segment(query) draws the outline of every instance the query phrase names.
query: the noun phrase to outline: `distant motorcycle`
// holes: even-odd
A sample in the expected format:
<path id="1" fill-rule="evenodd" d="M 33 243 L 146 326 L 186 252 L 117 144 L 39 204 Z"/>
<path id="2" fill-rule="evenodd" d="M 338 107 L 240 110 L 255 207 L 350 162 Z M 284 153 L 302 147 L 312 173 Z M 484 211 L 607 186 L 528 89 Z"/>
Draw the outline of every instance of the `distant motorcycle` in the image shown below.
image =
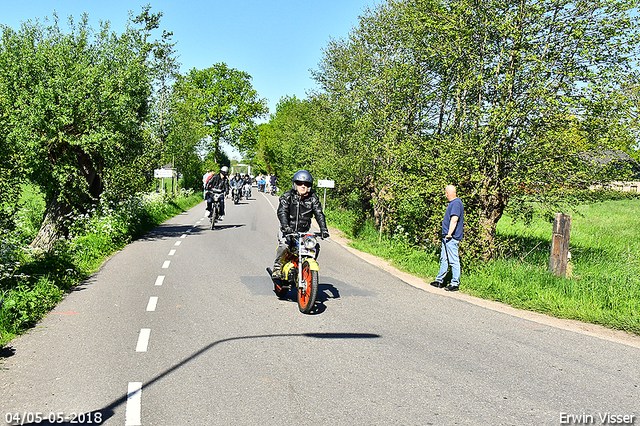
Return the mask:
<path id="1" fill-rule="evenodd" d="M 278 189 L 275 185 L 271 185 L 270 190 L 270 195 L 275 196 L 277 196 L 278 190 Z"/>
<path id="2" fill-rule="evenodd" d="M 248 201 L 251 196 L 251 185 L 249 184 L 245 184 L 243 187 L 243 192 L 246 199 Z"/>
<path id="3" fill-rule="evenodd" d="M 291 288 L 296 288 L 298 306 L 300 311 L 306 314 L 310 313 L 314 306 L 317 296 L 319 284 L 319 266 L 316 260 L 320 247 L 318 241 L 322 234 L 320 233 L 299 232 L 285 235 L 290 240 L 289 249 L 283 260 L 281 269 L 282 275 L 282 279 L 273 279 L 271 267 L 266 270 L 272 278 L 274 286 L 274 291 L 279 299 L 284 299 Z"/>
<path id="4" fill-rule="evenodd" d="M 234 187 L 232 190 L 232 197 L 234 204 L 238 204 L 240 200 L 241 196 L 241 191 L 239 187 Z"/>

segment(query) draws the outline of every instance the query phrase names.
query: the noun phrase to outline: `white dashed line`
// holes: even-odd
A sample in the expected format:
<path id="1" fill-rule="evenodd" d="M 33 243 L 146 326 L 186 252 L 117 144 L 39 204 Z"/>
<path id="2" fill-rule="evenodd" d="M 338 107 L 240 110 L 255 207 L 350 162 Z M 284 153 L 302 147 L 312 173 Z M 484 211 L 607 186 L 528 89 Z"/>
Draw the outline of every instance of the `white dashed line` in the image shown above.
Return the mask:
<path id="1" fill-rule="evenodd" d="M 180 245 L 182 241 L 176 241 L 174 245 L 177 246 L 179 246 Z"/>
<path id="2" fill-rule="evenodd" d="M 277 213 L 277 210 L 271 202 L 272 201 L 268 198 L 267 197 L 265 193 L 261 193 L 264 198 L 268 201 L 270 206 L 271 206 L 272 210 Z"/>
<path id="3" fill-rule="evenodd" d="M 172 251 L 171 249 L 168 255 L 170 256 L 173 256 L 176 252 L 176 251 L 174 248 Z"/>
<path id="4" fill-rule="evenodd" d="M 141 418 L 140 414 L 141 410 L 141 398 L 142 382 L 129 382 L 128 385 L 127 397 L 126 410 L 126 417 L 125 426 L 141 426 Z"/>
<path id="5" fill-rule="evenodd" d="M 136 352 L 146 352 L 148 347 L 149 339 L 151 330 L 147 328 L 144 328 L 140 330 L 140 331 L 136 348 Z"/>
<path id="6" fill-rule="evenodd" d="M 187 234 L 186 233 L 180 236 L 182 237 L 179 238 L 183 239 L 186 238 Z"/>
<path id="7" fill-rule="evenodd" d="M 167 269 L 169 266 L 171 262 L 169 261 L 164 261 L 164 262 L 162 266 L 163 269 Z"/>
<path id="8" fill-rule="evenodd" d="M 156 280 L 155 285 L 157 286 L 161 286 L 163 283 L 165 276 L 163 275 L 159 275 Z"/>
<path id="9" fill-rule="evenodd" d="M 146 310 L 147 311 L 155 311 L 157 305 L 158 297 L 157 297 L 151 296 L 153 297 L 150 297 Z"/>
<path id="10" fill-rule="evenodd" d="M 189 233 L 194 229 L 192 228 L 191 228 L 186 231 L 188 233 Z"/>

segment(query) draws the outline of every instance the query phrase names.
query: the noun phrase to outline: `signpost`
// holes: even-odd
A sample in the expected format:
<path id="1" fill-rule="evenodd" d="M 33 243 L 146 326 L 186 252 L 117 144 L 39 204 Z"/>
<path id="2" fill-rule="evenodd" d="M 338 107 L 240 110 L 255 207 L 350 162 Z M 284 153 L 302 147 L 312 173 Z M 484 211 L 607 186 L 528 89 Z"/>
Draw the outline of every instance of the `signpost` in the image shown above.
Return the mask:
<path id="1" fill-rule="evenodd" d="M 174 170 L 170 169 L 155 169 L 154 172 L 154 178 L 170 178 L 174 177 Z"/>
<path id="2" fill-rule="evenodd" d="M 162 179 L 161 184 L 162 182 L 162 190 L 164 193 L 164 178 L 174 178 L 175 176 L 175 170 L 173 169 L 166 169 L 162 168 L 164 169 L 154 169 L 154 178 L 160 178 Z"/>
<path id="3" fill-rule="evenodd" d="M 320 187 L 324 188 L 323 207 L 323 211 L 325 210 L 326 194 L 326 189 L 329 188 L 334 188 L 335 186 L 335 181 L 333 180 L 318 180 L 318 187 Z"/>

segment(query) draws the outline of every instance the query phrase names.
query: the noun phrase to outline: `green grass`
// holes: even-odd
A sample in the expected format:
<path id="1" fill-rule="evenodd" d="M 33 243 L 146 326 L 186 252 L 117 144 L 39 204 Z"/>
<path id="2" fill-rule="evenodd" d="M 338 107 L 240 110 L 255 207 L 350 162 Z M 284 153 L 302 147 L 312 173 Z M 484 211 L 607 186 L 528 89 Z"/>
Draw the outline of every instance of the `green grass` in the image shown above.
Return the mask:
<path id="1" fill-rule="evenodd" d="M 461 291 L 483 298 L 502 302 L 518 308 L 544 313 L 555 317 L 579 320 L 640 335 L 640 239 L 637 234 L 640 229 L 640 200 L 626 199 L 579 206 L 572 216 L 570 243 L 570 276 L 564 278 L 556 277 L 548 272 L 552 228 L 552 224 L 541 219 L 536 220 L 529 226 L 513 222 L 507 215 L 499 222 L 497 231 L 501 255 L 487 264 L 470 264 L 462 257 Z M 417 249 L 404 241 L 380 236 L 371 223 L 364 224 L 355 238 L 351 227 L 354 217 L 344 212 L 328 211 L 327 216 L 330 224 L 351 236 L 353 247 L 391 261 L 395 267 L 430 281 L 439 269 L 439 247 Z"/>

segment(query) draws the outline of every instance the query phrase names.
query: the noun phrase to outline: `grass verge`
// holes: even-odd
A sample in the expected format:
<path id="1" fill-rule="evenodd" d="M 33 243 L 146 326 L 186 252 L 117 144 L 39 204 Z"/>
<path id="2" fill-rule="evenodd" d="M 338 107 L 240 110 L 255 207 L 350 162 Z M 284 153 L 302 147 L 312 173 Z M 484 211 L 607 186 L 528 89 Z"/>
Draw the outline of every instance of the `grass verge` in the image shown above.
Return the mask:
<path id="1" fill-rule="evenodd" d="M 483 264 L 470 264 L 462 257 L 461 291 L 479 297 L 505 303 L 517 308 L 543 313 L 559 318 L 574 319 L 640 335 L 640 239 L 636 236 L 640 226 L 640 199 L 624 199 L 578 206 L 573 214 L 570 241 L 571 260 L 569 264 L 570 274 L 567 278 L 556 277 L 548 272 L 552 228 L 552 224 L 540 218 L 535 220 L 528 226 L 512 222 L 510 217 L 504 216 L 498 225 L 497 231 L 500 253 L 496 260 Z M 370 221 L 361 226 L 356 236 L 352 231 L 355 217 L 347 212 L 329 210 L 327 214 L 329 224 L 343 231 L 351 240 L 352 247 L 388 260 L 397 268 L 429 281 L 437 274 L 439 267 L 439 247 L 416 248 L 401 239 L 380 235 Z"/>

